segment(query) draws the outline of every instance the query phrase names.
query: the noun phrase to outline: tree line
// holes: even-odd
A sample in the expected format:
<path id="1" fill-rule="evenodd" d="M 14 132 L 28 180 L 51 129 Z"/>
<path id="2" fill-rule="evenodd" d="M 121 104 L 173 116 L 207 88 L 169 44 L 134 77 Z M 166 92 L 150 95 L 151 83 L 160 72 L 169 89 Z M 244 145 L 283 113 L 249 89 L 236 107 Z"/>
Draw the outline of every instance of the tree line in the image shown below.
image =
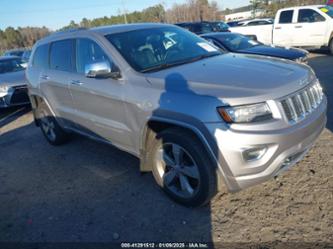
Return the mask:
<path id="1" fill-rule="evenodd" d="M 32 47 L 35 42 L 40 39 L 49 34 L 50 34 L 50 30 L 48 28 L 44 27 L 27 27 L 14 29 L 13 27 L 9 27 L 4 30 L 0 30 L 0 54 L 6 50 L 16 48 L 28 47 Z"/>
<path id="2" fill-rule="evenodd" d="M 117 15 L 111 16 L 109 17 L 105 16 L 101 18 L 97 18 L 90 20 L 84 18 L 78 23 L 72 21 L 66 26 L 61 29 L 62 30 L 75 28 L 82 27 L 86 28 L 106 25 L 110 25 L 124 23 L 153 22 L 172 23 L 188 21 L 215 20 L 220 19 L 219 9 L 216 1 L 200 0 L 188 0 L 183 4 L 174 4 L 170 9 L 166 9 L 163 4 L 159 4 L 145 9 L 141 11 L 135 11 L 131 13 L 120 13 Z"/>
<path id="3" fill-rule="evenodd" d="M 226 12 L 221 12 L 216 1 L 200 0 L 188 0 L 182 4 L 175 4 L 167 10 L 163 4 L 158 4 L 142 10 L 129 13 L 123 13 L 119 11 L 118 15 L 106 16 L 100 18 L 90 19 L 84 18 L 78 23 L 73 21 L 59 30 L 63 30 L 75 28 L 84 28 L 125 23 L 152 22 L 173 23 L 191 21 L 204 21 L 221 20 Z M 23 47 L 31 47 L 38 40 L 50 34 L 51 32 L 47 27 L 27 27 L 14 29 L 13 27 L 9 27 L 4 30 L 0 30 L 0 54 L 4 51 L 9 49 Z M 254 12 L 258 9 L 266 10 L 265 12 L 267 17 L 273 17 L 278 9 L 293 6 L 311 4 L 322 4 L 326 3 L 326 0 L 271 0 L 250 0 L 250 6 Z"/>

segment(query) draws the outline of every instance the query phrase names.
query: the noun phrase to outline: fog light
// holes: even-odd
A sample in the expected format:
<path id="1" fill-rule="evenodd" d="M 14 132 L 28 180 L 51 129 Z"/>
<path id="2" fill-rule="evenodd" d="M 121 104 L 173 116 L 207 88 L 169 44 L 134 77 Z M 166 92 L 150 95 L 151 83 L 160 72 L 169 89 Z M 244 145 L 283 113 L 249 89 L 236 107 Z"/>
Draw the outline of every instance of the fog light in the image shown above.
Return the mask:
<path id="1" fill-rule="evenodd" d="M 245 161 L 252 161 L 261 159 L 263 157 L 267 150 L 267 147 L 255 147 L 257 148 L 252 148 L 244 150 L 242 153 L 243 157 Z"/>

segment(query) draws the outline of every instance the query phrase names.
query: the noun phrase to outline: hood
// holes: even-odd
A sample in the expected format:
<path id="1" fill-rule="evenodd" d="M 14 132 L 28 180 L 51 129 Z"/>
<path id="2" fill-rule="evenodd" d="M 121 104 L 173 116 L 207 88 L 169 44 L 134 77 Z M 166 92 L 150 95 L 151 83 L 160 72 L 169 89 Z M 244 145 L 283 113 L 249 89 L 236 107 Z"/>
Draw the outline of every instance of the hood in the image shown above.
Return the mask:
<path id="1" fill-rule="evenodd" d="M 254 46 L 254 47 L 238 51 L 236 52 L 243 53 L 252 54 L 263 55 L 267 56 L 283 58 L 287 59 L 294 60 L 301 57 L 305 57 L 306 53 L 301 50 L 290 48 L 276 47 L 261 45 L 257 46 Z"/>
<path id="2" fill-rule="evenodd" d="M 6 84 L 6 85 L 10 86 L 14 86 L 27 85 L 27 81 L 25 75 L 25 70 L 23 70 L 21 71 L 8 73 L 2 74 L 0 74 L 0 85 Z"/>
<path id="3" fill-rule="evenodd" d="M 186 87 L 180 87 L 196 94 L 217 98 L 226 105 L 237 105 L 257 103 L 279 98 L 290 94 L 302 88 L 307 84 L 313 81 L 315 77 L 313 71 L 307 66 L 298 64 L 288 60 L 279 59 L 249 55 L 227 53 L 222 55 L 209 58 L 200 61 L 171 68 L 157 72 L 146 74 L 147 80 L 151 83 L 153 87 L 164 87 L 166 92 L 171 83 L 176 90 L 177 86 L 177 82 L 173 82 L 178 80 L 180 85 L 186 85 Z"/>

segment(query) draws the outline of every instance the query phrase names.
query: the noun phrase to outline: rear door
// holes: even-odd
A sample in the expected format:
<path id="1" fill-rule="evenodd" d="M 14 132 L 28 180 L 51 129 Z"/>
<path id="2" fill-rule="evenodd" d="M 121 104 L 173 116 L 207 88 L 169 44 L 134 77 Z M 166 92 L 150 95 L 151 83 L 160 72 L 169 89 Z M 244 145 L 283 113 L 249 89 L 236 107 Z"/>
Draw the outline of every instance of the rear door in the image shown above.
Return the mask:
<path id="1" fill-rule="evenodd" d="M 326 43 L 327 22 L 326 18 L 318 11 L 311 9 L 306 8 L 298 10 L 297 23 L 294 27 L 295 28 L 293 38 L 293 46 L 321 46 Z"/>
<path id="2" fill-rule="evenodd" d="M 73 103 L 72 98 L 69 91 L 69 81 L 72 77 L 74 73 L 75 66 L 74 61 L 74 39 L 66 39 L 53 42 L 50 44 L 49 61 L 49 69 L 44 71 L 44 72 L 41 76 L 43 83 L 40 84 L 41 90 L 45 96 L 52 108 L 56 115 L 62 119 L 60 120 L 65 122 L 67 127 L 71 123 L 73 114 L 75 111 Z"/>
<path id="3" fill-rule="evenodd" d="M 280 12 L 277 15 L 273 29 L 273 43 L 274 45 L 287 46 L 292 46 L 293 42 L 292 38 L 295 31 L 294 16 L 295 11 L 293 10 L 284 10 Z"/>
<path id="4" fill-rule="evenodd" d="M 77 110 L 75 116 L 76 123 L 79 123 L 83 132 L 98 138 L 106 139 L 121 147 L 126 148 L 131 145 L 130 136 L 130 130 L 127 125 L 123 98 L 126 85 L 123 81 L 110 78 L 87 78 L 85 75 L 85 66 L 94 62 L 109 61 L 110 65 L 113 65 L 112 58 L 105 53 L 101 45 L 91 39 L 85 38 L 76 39 L 76 63 L 77 73 L 71 79 L 70 90 Z"/>

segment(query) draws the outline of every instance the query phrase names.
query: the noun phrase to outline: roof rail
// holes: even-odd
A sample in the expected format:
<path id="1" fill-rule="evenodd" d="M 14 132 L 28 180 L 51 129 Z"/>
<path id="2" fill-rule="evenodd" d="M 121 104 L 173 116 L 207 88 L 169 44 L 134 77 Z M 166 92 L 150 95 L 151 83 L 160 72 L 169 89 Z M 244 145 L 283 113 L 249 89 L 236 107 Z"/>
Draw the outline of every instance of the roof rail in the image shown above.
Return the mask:
<path id="1" fill-rule="evenodd" d="M 87 28 L 83 27 L 77 27 L 79 28 L 74 28 L 63 30 L 57 31 L 50 34 L 50 36 L 64 34 L 72 32 L 74 32 L 82 30 L 87 30 Z"/>

